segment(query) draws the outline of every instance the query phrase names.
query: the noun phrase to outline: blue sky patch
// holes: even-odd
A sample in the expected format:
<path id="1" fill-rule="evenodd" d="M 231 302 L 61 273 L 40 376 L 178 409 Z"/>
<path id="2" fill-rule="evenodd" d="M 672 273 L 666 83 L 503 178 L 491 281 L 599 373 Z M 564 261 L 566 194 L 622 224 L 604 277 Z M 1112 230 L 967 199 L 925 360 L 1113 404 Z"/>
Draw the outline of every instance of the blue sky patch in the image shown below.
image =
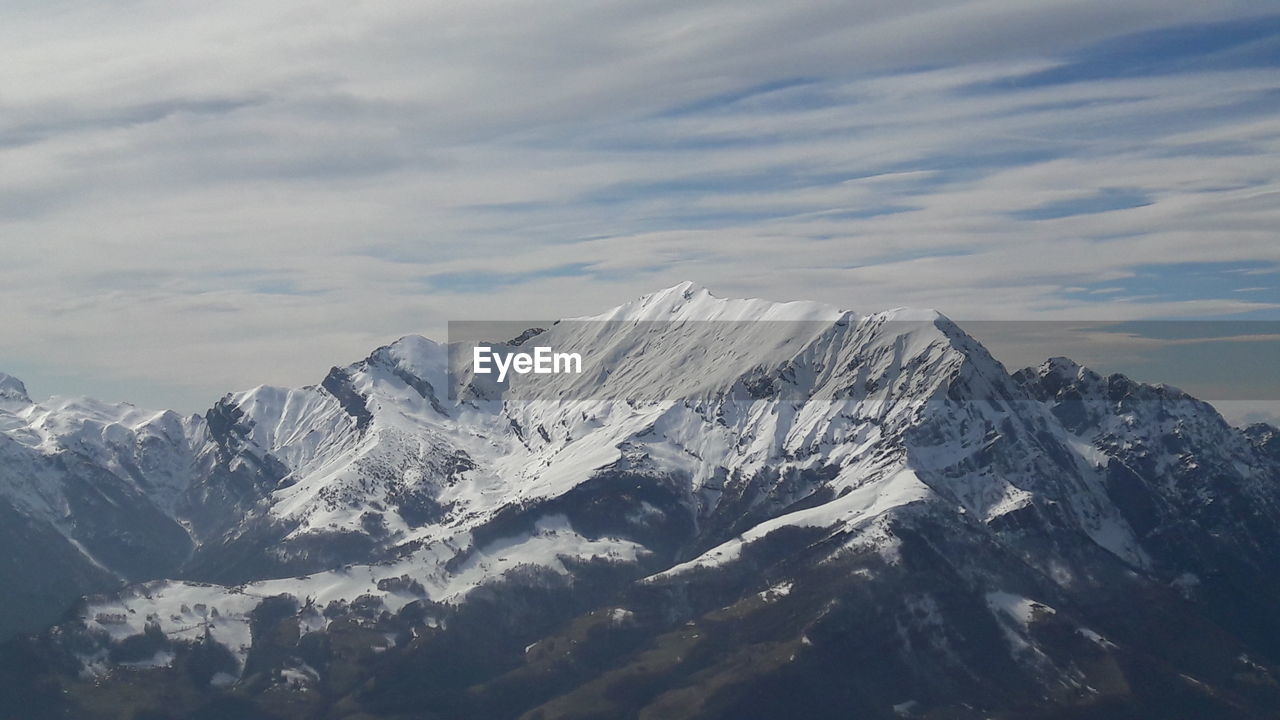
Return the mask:
<path id="1" fill-rule="evenodd" d="M 1152 200 L 1143 192 L 1130 189 L 1108 188 L 1088 196 L 1055 202 L 1011 213 L 1014 218 L 1024 220 L 1047 220 L 1142 207 L 1152 204 Z"/>
<path id="2" fill-rule="evenodd" d="M 1133 276 L 1088 285 L 1065 293 L 1070 299 L 1095 301 L 1103 297 L 1122 301 L 1169 302 L 1192 300 L 1227 300 L 1280 305 L 1280 265 L 1262 262 L 1200 262 L 1196 263 L 1146 264 L 1131 267 Z M 1280 317 L 1279 311 L 1263 309 L 1250 315 L 1231 315 L 1231 319 L 1272 319 Z"/>
<path id="3" fill-rule="evenodd" d="M 1185 72 L 1280 67 L 1280 14 L 1260 17 L 1171 27 L 1123 36 L 1092 46 L 1070 56 L 1063 65 L 987 87 L 992 90 L 1010 86 L 1037 87 L 1069 83 L 1161 75 Z"/>

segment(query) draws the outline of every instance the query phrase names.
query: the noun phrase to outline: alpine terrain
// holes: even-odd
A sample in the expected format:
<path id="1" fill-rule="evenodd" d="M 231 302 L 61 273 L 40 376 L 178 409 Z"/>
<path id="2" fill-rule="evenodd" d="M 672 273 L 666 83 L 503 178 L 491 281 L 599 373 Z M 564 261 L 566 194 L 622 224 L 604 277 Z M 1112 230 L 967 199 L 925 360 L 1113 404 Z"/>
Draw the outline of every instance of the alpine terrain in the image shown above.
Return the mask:
<path id="1" fill-rule="evenodd" d="M 1061 357 L 1011 374 L 959 326 L 933 311 L 897 310 L 863 316 L 817 304 L 721 299 L 687 282 L 602 313 L 492 341 L 503 348 L 545 346 L 584 353 L 583 373 L 521 376 L 501 384 L 466 367 L 469 356 L 422 337 L 408 336 L 301 389 L 265 387 L 227 395 L 200 417 L 62 397 L 34 403 L 20 380 L 0 377 L 0 719 L 365 718 L 1280 718 L 1280 429 L 1231 427 L 1211 406 L 1172 388 L 1101 375 Z"/>

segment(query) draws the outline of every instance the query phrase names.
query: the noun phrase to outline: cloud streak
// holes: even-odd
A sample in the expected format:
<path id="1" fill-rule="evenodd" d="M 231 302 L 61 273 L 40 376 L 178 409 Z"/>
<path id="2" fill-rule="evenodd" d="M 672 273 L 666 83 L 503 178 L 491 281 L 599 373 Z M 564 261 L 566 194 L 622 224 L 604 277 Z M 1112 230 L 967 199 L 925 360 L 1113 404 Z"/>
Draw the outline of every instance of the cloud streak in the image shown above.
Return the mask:
<path id="1" fill-rule="evenodd" d="M 320 9 L 300 3 L 17 3 L 0 28 L 8 60 L 0 69 L 0 331 L 6 339 L 0 362 L 39 392 L 82 392 L 197 410 L 223 391 L 259 382 L 300 384 L 405 332 L 441 335 L 447 319 L 576 315 L 691 277 L 723 293 L 817 299 L 860 310 L 927 304 L 958 318 L 1112 319 L 1203 316 L 1280 317 L 1271 271 L 1280 266 L 1273 228 L 1280 227 L 1280 21 L 1260 2 L 984 2 L 846 3 L 387 3 Z M 1196 271 L 1214 274 L 1214 282 L 1184 282 Z"/>

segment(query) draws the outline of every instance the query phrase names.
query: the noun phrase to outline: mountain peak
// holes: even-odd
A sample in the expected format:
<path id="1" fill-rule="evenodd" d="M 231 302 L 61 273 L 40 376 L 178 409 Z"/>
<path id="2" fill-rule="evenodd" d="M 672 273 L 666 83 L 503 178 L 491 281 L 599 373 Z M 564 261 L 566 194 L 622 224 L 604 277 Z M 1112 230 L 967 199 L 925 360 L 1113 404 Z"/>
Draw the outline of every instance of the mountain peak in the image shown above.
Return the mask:
<path id="1" fill-rule="evenodd" d="M 901 322 L 922 322 L 933 323 L 941 320 L 951 322 L 948 318 L 936 309 L 930 308 L 898 307 L 876 313 L 876 317 L 883 318 L 890 321 Z"/>
<path id="2" fill-rule="evenodd" d="M 1040 375 L 1052 375 L 1069 379 L 1077 377 L 1084 368 L 1078 362 L 1066 357 L 1059 356 L 1049 358 L 1040 365 L 1039 369 Z"/>
<path id="3" fill-rule="evenodd" d="M 19 379 L 6 373 L 0 372 L 0 402 L 6 402 L 27 405 L 33 404 L 23 382 Z"/>
<path id="4" fill-rule="evenodd" d="M 414 366 L 426 365 L 434 358 L 445 351 L 444 346 L 433 340 L 417 334 L 411 334 L 401 337 L 386 347 L 390 354 L 397 360 Z"/>
<path id="5" fill-rule="evenodd" d="M 833 306 L 811 301 L 777 302 L 757 298 L 739 299 L 722 298 L 690 280 L 643 296 L 599 315 L 575 319 L 603 321 L 805 321 L 833 322 L 852 314 Z"/>
<path id="6" fill-rule="evenodd" d="M 678 292 L 690 295 L 702 293 L 706 293 L 710 294 L 710 292 L 706 287 L 699 284 L 694 281 L 688 280 L 679 283 L 663 291 L 657 292 Z"/>

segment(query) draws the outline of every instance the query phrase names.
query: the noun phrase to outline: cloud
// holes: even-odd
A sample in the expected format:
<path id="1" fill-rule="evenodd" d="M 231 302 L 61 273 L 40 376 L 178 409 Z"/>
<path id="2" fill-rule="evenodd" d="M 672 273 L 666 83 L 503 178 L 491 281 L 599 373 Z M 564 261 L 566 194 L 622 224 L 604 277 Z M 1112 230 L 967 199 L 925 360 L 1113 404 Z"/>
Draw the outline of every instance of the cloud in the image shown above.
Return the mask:
<path id="1" fill-rule="evenodd" d="M 1261 2 L 858 2 L 554 3 L 381 3 L 320 8 L 297 2 L 164 3 L 136 0 L 119 7 L 81 2 L 17 3 L 0 29 L 8 60 L 0 70 L 0 330 L 6 339 L 0 366 L 24 372 L 34 392 L 88 392 L 196 410 L 224 391 L 261 382 L 303 384 L 405 332 L 442 335 L 447 319 L 580 315 L 691 276 L 725 294 L 817 299 L 863 310 L 908 304 L 935 306 L 952 316 L 1087 319 L 1237 315 L 1274 317 L 1280 302 L 1255 272 L 1280 263 L 1272 229 L 1280 225 L 1279 19 Z"/>

